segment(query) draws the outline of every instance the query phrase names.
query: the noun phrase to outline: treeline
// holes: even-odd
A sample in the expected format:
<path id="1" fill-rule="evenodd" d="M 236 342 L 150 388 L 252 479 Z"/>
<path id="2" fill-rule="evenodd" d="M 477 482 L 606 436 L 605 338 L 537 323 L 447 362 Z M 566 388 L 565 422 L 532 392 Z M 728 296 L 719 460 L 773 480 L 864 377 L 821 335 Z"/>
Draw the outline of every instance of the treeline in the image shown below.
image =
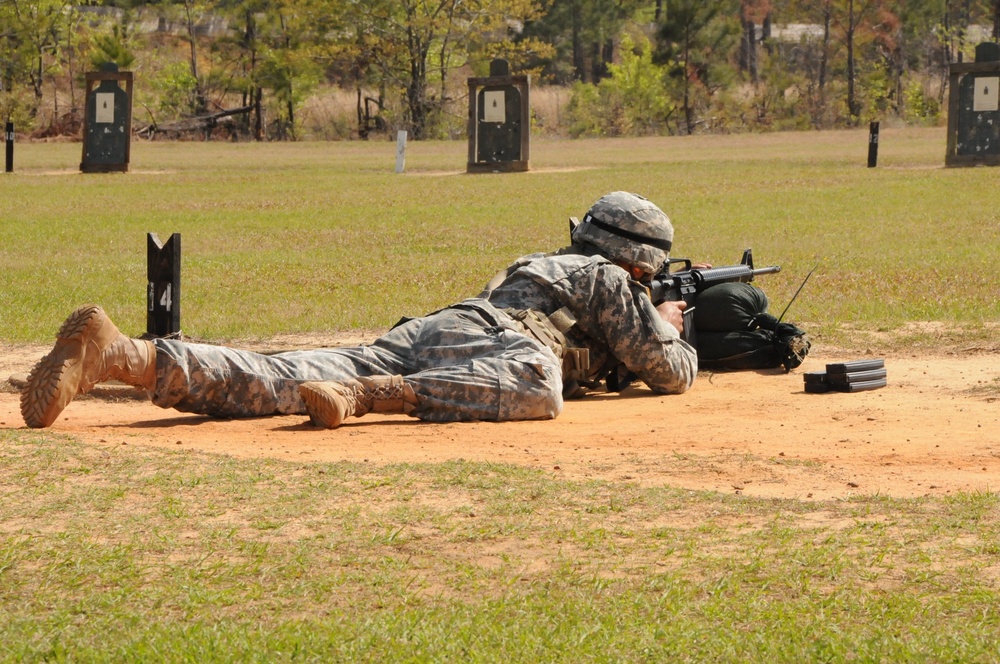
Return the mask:
<path id="1" fill-rule="evenodd" d="M 554 128 L 550 120 L 545 129 L 574 136 L 672 134 L 854 126 L 872 119 L 896 118 L 907 123 L 939 122 L 951 62 L 971 61 L 975 46 L 1000 34 L 1000 0 L 163 0 L 154 3 L 125 0 L 0 0 L 0 116 L 39 136 L 77 133 L 82 113 L 84 74 L 109 61 L 135 73 L 135 121 L 142 133 L 277 140 L 301 138 L 305 133 L 300 112 L 311 100 L 331 90 L 349 91 L 352 118 L 332 135 L 364 137 L 405 127 L 414 139 L 463 136 L 467 112 L 467 77 L 487 75 L 492 58 L 505 57 L 514 72 L 531 74 L 533 87 L 563 86 L 571 91 Z"/>

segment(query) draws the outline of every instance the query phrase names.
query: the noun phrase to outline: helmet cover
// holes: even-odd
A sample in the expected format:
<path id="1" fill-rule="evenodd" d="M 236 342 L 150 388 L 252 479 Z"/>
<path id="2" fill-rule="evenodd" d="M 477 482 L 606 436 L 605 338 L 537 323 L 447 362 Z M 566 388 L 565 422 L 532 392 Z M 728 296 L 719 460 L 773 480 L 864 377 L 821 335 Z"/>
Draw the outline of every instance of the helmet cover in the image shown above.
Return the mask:
<path id="1" fill-rule="evenodd" d="M 619 191 L 607 194 L 598 200 L 572 232 L 572 241 L 576 244 L 588 244 L 594 246 L 608 259 L 639 267 L 649 273 L 657 273 L 668 259 L 674 232 L 669 218 L 660 208 L 642 196 L 632 193 Z"/>

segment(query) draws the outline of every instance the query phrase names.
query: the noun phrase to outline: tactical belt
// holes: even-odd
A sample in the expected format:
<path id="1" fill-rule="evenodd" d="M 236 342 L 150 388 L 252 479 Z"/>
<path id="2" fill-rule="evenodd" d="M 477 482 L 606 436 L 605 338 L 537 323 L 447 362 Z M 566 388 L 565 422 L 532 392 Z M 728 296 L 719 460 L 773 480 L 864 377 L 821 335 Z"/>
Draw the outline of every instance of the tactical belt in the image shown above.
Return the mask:
<path id="1" fill-rule="evenodd" d="M 567 308 L 563 307 L 549 316 L 534 309 L 514 309 L 506 308 L 501 310 L 522 326 L 525 332 L 550 349 L 562 363 L 562 375 L 564 380 L 586 381 L 589 377 L 590 365 L 589 349 L 571 347 L 565 334 L 577 321 Z"/>

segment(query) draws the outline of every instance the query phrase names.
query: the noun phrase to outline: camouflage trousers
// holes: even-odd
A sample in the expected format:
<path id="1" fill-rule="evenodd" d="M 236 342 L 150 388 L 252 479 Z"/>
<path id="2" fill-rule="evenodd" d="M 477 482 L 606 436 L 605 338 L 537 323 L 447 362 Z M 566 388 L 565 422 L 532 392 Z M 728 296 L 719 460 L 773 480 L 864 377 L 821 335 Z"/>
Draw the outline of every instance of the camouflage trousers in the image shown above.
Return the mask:
<path id="1" fill-rule="evenodd" d="M 307 413 L 297 388 L 302 381 L 343 380 L 358 376 L 403 375 L 417 397 L 418 405 L 411 415 L 427 421 L 513 420 L 553 418 L 563 410 L 561 364 L 550 349 L 520 331 L 521 327 L 484 300 L 468 300 L 460 304 L 398 325 L 370 345 L 288 352 L 269 355 L 216 346 L 157 339 L 157 378 L 151 401 L 164 408 L 222 417 L 242 417 Z"/>

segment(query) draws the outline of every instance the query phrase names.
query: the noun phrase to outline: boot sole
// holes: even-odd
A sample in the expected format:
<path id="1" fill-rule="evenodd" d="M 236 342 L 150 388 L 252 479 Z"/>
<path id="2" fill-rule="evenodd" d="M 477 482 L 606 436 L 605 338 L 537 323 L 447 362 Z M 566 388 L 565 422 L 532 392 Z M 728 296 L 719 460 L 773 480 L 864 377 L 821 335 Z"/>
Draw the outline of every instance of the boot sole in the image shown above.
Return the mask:
<path id="1" fill-rule="evenodd" d="M 304 383 L 299 386 L 299 393 L 305 403 L 307 412 L 312 423 L 317 426 L 329 429 L 339 428 L 344 419 L 344 409 L 339 407 L 335 397 L 323 390 L 315 387 L 309 383 Z"/>
<path id="2" fill-rule="evenodd" d="M 50 426 L 62 411 L 66 404 L 60 404 L 58 398 L 59 392 L 58 388 L 67 370 L 74 364 L 69 363 L 71 359 L 83 360 L 82 353 L 76 354 L 65 352 L 72 343 L 83 345 L 84 340 L 96 333 L 101 324 L 100 307 L 92 304 L 77 309 L 65 320 L 56 336 L 57 340 L 53 350 L 39 361 L 28 376 L 20 397 L 20 407 L 22 416 L 27 426 L 33 428 L 42 428 Z"/>

